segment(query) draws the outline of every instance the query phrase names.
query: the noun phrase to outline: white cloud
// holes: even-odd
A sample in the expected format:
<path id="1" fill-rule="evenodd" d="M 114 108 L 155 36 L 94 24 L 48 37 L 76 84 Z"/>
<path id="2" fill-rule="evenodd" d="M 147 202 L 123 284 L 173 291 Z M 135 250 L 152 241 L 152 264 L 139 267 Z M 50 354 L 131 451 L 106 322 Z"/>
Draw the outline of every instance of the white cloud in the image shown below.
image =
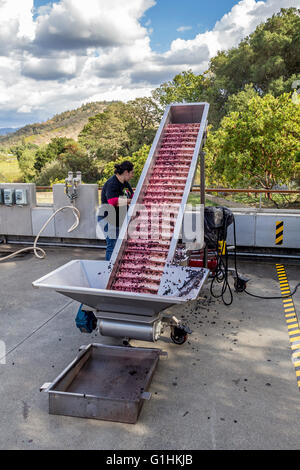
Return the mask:
<path id="1" fill-rule="evenodd" d="M 61 0 L 59 4 L 54 4 L 50 12 L 37 18 L 37 23 L 35 45 L 42 48 L 62 50 L 72 50 L 81 49 L 89 47 L 109 47 L 126 44 L 130 44 L 135 40 L 143 38 L 147 32 L 145 28 L 140 25 L 139 20 L 145 11 L 155 4 L 154 0 L 131 0 L 127 2 L 119 0 L 72 0 Z"/>
<path id="2" fill-rule="evenodd" d="M 221 50 L 227 50 L 238 45 L 240 41 L 254 31 L 257 26 L 271 16 L 279 12 L 281 8 L 300 7 L 300 0 L 268 0 L 264 1 L 246 0 L 241 0 L 226 14 L 217 22 L 212 30 L 196 35 L 193 39 L 185 40 L 181 38 L 176 39 L 171 43 L 169 51 L 163 54 L 157 54 L 153 53 L 149 59 L 142 68 L 140 67 L 133 71 L 133 77 L 140 82 L 147 83 L 151 83 L 155 86 L 160 85 L 158 79 L 164 76 L 164 72 L 169 71 L 169 78 L 171 78 L 177 73 L 190 68 L 196 73 L 201 73 L 205 71 L 209 64 L 209 60 Z M 147 73 L 150 75 L 147 80 Z"/>
<path id="3" fill-rule="evenodd" d="M 75 55 L 71 56 L 68 56 L 64 58 L 57 57 L 43 58 L 38 58 L 30 56 L 24 60 L 21 69 L 21 73 L 26 77 L 32 78 L 38 80 L 52 80 L 69 79 L 75 77 L 79 70 L 79 61 Z"/>
<path id="4" fill-rule="evenodd" d="M 1 10 L 0 21 L 1 31 L 5 30 L 6 34 L 10 28 L 17 31 L 17 38 L 28 38 L 32 39 L 34 35 L 34 24 L 32 18 L 33 0 L 22 0 L 21 2 L 18 0 L 0 0 L 0 12 Z"/>
<path id="5" fill-rule="evenodd" d="M 16 48 L 23 46 L 24 43 L 28 42 L 34 38 L 34 34 L 35 26 L 32 18 L 33 0 L 22 0 L 21 2 L 18 0 L 0 0 L 0 56 L 5 56 Z"/>
<path id="6" fill-rule="evenodd" d="M 268 0 L 264 1 L 242 0 L 217 22 L 212 30 L 197 35 L 192 39 L 186 40 L 179 38 L 172 42 L 168 51 L 160 55 L 151 49 L 149 21 L 142 27 L 141 20 L 145 12 L 155 4 L 155 0 L 64 0 L 33 11 L 33 0 L 0 0 L 0 113 L 0 127 L 18 126 L 24 123 L 25 115 L 28 122 L 44 120 L 61 111 L 74 108 L 88 101 L 118 99 L 127 100 L 135 97 L 149 95 L 152 89 L 164 81 L 172 79 L 174 75 L 190 68 L 197 74 L 207 69 L 209 61 L 218 51 L 236 46 L 246 36 L 253 32 L 256 26 L 283 8 L 300 7 L 300 0 Z M 188 26 L 180 26 L 181 31 Z"/>
<path id="7" fill-rule="evenodd" d="M 176 31 L 179 32 L 184 32 L 192 29 L 192 26 L 181 26 L 177 28 Z"/>
<path id="8" fill-rule="evenodd" d="M 198 55 L 197 48 L 204 45 L 208 46 L 210 58 L 214 56 L 219 50 L 226 50 L 232 47 L 237 46 L 240 41 L 254 31 L 257 25 L 261 23 L 274 14 L 279 12 L 281 8 L 296 7 L 300 7 L 300 0 L 269 0 L 265 1 L 246 0 L 242 0 L 233 7 L 230 12 L 226 14 L 217 22 L 212 30 L 196 35 L 194 39 L 187 40 L 177 39 L 171 43 L 170 50 L 167 56 L 169 59 L 175 54 L 179 54 L 180 51 L 194 50 L 194 56 Z"/>

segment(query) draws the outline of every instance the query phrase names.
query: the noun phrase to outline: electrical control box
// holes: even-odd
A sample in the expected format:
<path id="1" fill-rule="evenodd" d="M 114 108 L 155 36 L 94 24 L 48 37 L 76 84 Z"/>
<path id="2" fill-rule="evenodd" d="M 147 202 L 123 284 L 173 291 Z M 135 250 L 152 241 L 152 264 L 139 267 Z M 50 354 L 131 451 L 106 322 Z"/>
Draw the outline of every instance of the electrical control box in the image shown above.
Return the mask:
<path id="1" fill-rule="evenodd" d="M 27 193 L 26 189 L 16 189 L 15 192 L 15 201 L 16 205 L 26 205 L 28 204 Z"/>
<path id="2" fill-rule="evenodd" d="M 9 205 L 13 205 L 15 202 L 15 190 L 13 189 L 5 189 L 3 190 L 4 198 L 4 204 Z"/>

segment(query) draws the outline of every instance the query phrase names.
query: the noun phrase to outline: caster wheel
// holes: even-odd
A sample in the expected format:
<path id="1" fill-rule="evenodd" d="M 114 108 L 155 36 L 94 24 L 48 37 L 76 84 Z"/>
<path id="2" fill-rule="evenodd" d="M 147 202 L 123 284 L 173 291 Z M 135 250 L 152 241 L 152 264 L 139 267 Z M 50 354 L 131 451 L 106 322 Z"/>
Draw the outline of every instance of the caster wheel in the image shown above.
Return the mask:
<path id="1" fill-rule="evenodd" d="M 171 336 L 170 334 L 171 339 L 175 344 L 180 345 L 184 344 L 186 342 L 188 335 L 184 330 L 180 328 L 174 327 L 171 331 Z"/>

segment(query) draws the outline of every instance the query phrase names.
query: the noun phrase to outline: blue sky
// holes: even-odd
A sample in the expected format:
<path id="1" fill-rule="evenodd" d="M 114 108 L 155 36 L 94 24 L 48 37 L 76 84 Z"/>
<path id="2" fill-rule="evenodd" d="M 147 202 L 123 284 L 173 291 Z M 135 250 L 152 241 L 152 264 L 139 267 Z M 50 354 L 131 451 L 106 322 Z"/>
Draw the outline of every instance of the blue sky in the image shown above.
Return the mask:
<path id="1" fill-rule="evenodd" d="M 166 81 L 170 80 L 177 74 L 190 69 L 196 74 L 203 73 L 209 67 L 209 62 L 219 51 L 238 46 L 239 42 L 254 31 L 259 24 L 280 11 L 280 8 L 300 7 L 300 0 L 209 0 L 61 0 L 54 2 L 43 0 L 0 0 L 0 127 L 19 127 L 30 123 L 44 121 L 58 113 L 79 107 L 86 102 L 108 100 L 128 101 L 143 96 L 151 96 L 152 91 Z"/>
<path id="2" fill-rule="evenodd" d="M 223 15 L 231 10 L 232 6 L 239 2 L 230 0 L 203 0 L 161 0 L 153 7 L 147 11 L 143 20 L 144 25 L 150 19 L 153 32 L 151 35 L 151 44 L 153 49 L 157 52 L 164 52 L 168 50 L 171 42 L 179 36 L 184 39 L 192 39 L 197 33 L 204 32 L 213 28 L 217 20 L 223 17 Z M 190 28 L 183 31 L 176 31 L 181 27 Z"/>

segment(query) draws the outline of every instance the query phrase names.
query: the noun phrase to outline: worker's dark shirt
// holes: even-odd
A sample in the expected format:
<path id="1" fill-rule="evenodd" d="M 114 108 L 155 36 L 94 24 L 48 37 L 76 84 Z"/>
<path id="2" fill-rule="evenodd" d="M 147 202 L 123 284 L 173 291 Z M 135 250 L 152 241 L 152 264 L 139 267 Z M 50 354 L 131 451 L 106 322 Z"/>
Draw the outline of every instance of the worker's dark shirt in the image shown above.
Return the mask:
<path id="1" fill-rule="evenodd" d="M 104 213 L 102 219 L 108 215 L 108 221 L 114 225 L 118 227 L 122 224 L 123 220 L 120 220 L 120 211 L 118 205 L 118 197 L 125 196 L 131 199 L 133 196 L 133 192 L 132 188 L 128 182 L 122 183 L 119 181 L 116 175 L 114 175 L 107 180 L 103 187 L 101 195 L 101 201 L 102 205 L 106 204 L 110 204 L 114 208 L 115 220 L 111 220 L 107 212 Z M 126 209 L 122 211 L 125 214 Z"/>

